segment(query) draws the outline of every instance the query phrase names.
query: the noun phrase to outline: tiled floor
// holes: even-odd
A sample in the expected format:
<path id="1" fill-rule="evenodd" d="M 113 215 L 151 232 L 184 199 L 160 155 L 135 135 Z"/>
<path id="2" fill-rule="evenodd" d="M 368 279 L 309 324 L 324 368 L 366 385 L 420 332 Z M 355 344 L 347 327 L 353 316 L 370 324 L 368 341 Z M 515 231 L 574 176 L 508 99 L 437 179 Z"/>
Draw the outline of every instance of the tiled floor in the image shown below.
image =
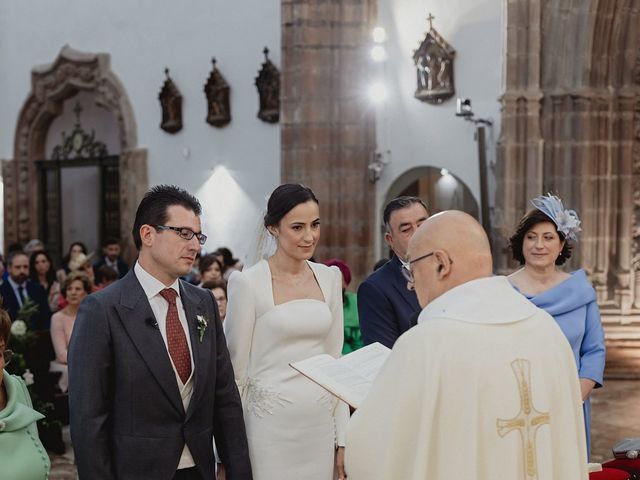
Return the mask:
<path id="1" fill-rule="evenodd" d="M 640 436 L 640 381 L 620 380 L 608 380 L 604 388 L 595 391 L 592 396 L 592 462 L 601 462 L 612 457 L 611 447 L 625 437 Z M 69 447 L 66 455 L 52 455 L 52 465 L 51 480 L 76 480 L 77 476 L 73 462 L 73 452 Z M 68 426 L 65 430 L 66 442 L 69 446 Z"/>

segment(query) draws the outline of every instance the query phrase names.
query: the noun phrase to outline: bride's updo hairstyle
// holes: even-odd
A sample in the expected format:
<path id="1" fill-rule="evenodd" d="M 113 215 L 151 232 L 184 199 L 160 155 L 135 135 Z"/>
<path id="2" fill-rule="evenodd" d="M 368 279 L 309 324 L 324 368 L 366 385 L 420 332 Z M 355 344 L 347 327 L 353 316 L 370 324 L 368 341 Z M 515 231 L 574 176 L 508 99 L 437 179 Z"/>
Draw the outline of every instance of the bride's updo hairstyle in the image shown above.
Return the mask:
<path id="1" fill-rule="evenodd" d="M 313 200 L 316 204 L 320 204 L 313 192 L 310 188 L 300 184 L 284 184 L 277 187 L 272 193 L 269 198 L 267 206 L 267 212 L 264 218 L 264 227 L 274 226 L 278 226 L 282 218 L 294 208 L 298 205 Z"/>

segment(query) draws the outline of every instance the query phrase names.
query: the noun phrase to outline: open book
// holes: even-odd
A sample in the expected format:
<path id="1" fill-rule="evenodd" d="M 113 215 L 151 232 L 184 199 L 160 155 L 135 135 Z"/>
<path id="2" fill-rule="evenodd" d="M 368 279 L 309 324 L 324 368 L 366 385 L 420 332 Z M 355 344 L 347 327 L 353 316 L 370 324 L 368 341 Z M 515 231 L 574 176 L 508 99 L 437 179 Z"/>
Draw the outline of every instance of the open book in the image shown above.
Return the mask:
<path id="1" fill-rule="evenodd" d="M 374 343 L 336 359 L 327 354 L 317 355 L 308 359 L 290 364 L 290 366 L 334 395 L 355 408 L 359 407 L 366 396 L 374 380 L 389 354 L 391 350 L 379 343 Z"/>

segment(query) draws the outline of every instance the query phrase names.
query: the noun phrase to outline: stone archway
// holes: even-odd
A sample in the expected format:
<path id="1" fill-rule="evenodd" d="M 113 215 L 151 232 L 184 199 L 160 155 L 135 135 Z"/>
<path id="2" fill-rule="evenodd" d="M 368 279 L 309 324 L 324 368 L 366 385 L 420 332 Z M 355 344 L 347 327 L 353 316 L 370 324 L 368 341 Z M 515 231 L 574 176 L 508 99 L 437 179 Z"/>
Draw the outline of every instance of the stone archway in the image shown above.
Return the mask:
<path id="1" fill-rule="evenodd" d="M 528 199 L 551 190 L 564 198 L 565 204 L 580 212 L 584 232 L 570 266 L 584 268 L 590 276 L 597 293 L 607 337 L 608 371 L 629 372 L 640 364 L 640 311 L 634 286 L 638 264 L 632 260 L 640 250 L 640 10 L 633 0 L 625 0 L 568 2 L 564 0 L 521 0 L 506 3 L 505 90 L 502 96 L 502 131 L 498 145 L 496 209 L 493 237 L 497 271 L 503 273 L 510 270 L 506 246 L 507 239 L 528 207 Z"/>
<path id="2" fill-rule="evenodd" d="M 121 234 L 125 256 L 130 260 L 136 256 L 130 233 L 138 202 L 148 187 L 147 162 L 147 150 L 137 148 L 137 129 L 132 108 L 123 85 L 110 68 L 110 55 L 103 53 L 83 53 L 65 45 L 53 63 L 33 68 L 31 76 L 31 90 L 20 111 L 16 128 L 13 159 L 1 162 L 4 181 L 4 196 L 5 246 L 18 241 L 22 243 L 38 236 L 39 193 L 35 162 L 46 158 L 45 145 L 48 130 L 54 118 L 61 114 L 64 101 L 82 91 L 93 93 L 95 103 L 113 114 L 118 124 L 121 151 L 120 162 L 121 181 L 120 187 Z"/>
<path id="3" fill-rule="evenodd" d="M 425 165 L 411 168 L 397 177 L 388 189 L 383 202 L 378 213 L 378 218 L 382 218 L 385 206 L 393 199 L 403 195 L 416 196 L 422 199 L 427 204 L 430 215 L 446 210 L 461 210 L 477 218 L 480 214 L 478 203 L 467 184 L 455 175 L 439 167 Z M 382 257 L 386 256 L 386 249 L 384 241 L 384 230 L 381 230 L 380 253 Z"/>

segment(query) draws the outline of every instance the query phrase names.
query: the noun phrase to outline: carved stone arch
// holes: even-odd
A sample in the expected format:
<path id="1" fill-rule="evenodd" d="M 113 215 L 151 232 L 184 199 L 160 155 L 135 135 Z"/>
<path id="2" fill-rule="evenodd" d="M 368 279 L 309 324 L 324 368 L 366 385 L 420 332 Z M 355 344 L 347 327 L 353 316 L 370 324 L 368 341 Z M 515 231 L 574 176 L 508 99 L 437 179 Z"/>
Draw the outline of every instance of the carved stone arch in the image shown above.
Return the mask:
<path id="1" fill-rule="evenodd" d="M 134 114 L 124 86 L 110 67 L 110 55 L 105 53 L 84 53 L 65 45 L 53 63 L 33 68 L 31 74 L 31 90 L 20 111 L 17 122 L 14 145 L 14 159 L 3 162 L 4 191 L 5 245 L 17 242 L 25 242 L 38 236 L 39 197 L 37 171 L 34 161 L 46 159 L 45 147 L 48 130 L 54 119 L 61 114 L 64 101 L 82 91 L 93 93 L 95 103 L 113 114 L 118 124 L 120 144 L 120 190 L 121 236 L 126 257 L 132 258 L 136 253 L 129 235 L 135 214 L 136 205 L 148 187 L 147 162 L 147 150 L 137 148 L 137 130 Z"/>

